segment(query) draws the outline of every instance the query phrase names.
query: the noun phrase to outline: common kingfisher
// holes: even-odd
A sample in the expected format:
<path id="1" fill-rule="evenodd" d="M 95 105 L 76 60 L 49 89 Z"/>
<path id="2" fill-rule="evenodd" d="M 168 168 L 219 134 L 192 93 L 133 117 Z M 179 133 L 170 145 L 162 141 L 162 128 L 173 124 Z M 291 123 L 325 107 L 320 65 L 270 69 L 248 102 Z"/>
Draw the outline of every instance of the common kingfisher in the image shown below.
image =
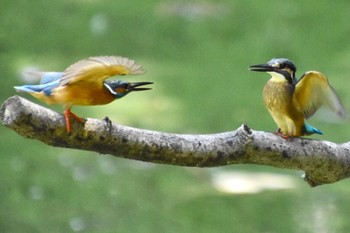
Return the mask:
<path id="1" fill-rule="evenodd" d="M 103 105 L 125 96 L 132 91 L 137 91 L 150 90 L 151 88 L 139 87 L 144 85 L 153 84 L 152 82 L 129 82 L 117 80 L 105 80 L 113 75 L 135 75 L 145 73 L 141 65 L 136 64 L 134 60 L 118 56 L 100 56 L 96 57 L 91 57 L 77 62 L 67 68 L 62 72 L 32 72 L 28 74 L 40 78 L 40 83 L 37 85 L 14 86 L 17 91 L 27 92 L 36 98 L 48 104 L 60 104 L 64 106 L 64 115 L 68 134 L 71 130 L 70 117 L 84 124 L 85 120 L 72 113 L 71 109 L 73 105 L 87 106 L 94 105 Z"/>
<path id="2" fill-rule="evenodd" d="M 314 134 L 323 134 L 321 131 L 306 123 L 305 120 L 309 118 L 322 106 L 326 106 L 341 117 L 345 117 L 345 110 L 336 93 L 329 83 L 326 77 L 321 73 L 317 71 L 309 71 L 303 74 L 298 81 L 295 76 L 296 67 L 291 61 L 285 58 L 274 58 L 266 64 L 262 64 L 249 66 L 250 71 L 266 72 L 270 74 L 271 78 L 264 87 L 263 94 L 264 103 L 278 127 L 277 133 L 285 138 L 292 137 L 296 137 Z"/>

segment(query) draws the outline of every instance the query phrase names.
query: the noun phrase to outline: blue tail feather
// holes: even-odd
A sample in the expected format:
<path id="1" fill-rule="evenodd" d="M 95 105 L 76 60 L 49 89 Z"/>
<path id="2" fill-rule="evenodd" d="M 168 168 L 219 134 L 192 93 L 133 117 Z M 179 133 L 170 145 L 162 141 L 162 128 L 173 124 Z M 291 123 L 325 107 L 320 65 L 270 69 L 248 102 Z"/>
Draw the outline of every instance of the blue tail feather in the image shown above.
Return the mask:
<path id="1" fill-rule="evenodd" d="M 24 85 L 22 86 L 14 86 L 14 87 L 17 91 L 30 92 L 40 92 L 44 89 L 41 86 L 43 85 Z"/>
<path id="2" fill-rule="evenodd" d="M 29 85 L 17 86 L 13 87 L 18 91 L 29 92 L 44 92 L 47 96 L 51 95 L 53 89 L 59 85 L 60 80 L 58 79 L 55 81 L 43 84 L 35 85 Z"/>
<path id="3" fill-rule="evenodd" d="M 309 135 L 314 134 L 318 134 L 322 135 L 323 133 L 321 130 L 317 129 L 310 125 L 305 123 L 305 134 Z"/>

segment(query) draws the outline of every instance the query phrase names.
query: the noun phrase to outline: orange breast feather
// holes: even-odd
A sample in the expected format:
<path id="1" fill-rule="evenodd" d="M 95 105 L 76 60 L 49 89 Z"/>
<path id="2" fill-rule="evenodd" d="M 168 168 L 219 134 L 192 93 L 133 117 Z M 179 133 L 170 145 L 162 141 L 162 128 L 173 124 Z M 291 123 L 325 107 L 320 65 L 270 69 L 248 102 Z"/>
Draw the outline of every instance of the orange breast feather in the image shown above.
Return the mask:
<path id="1" fill-rule="evenodd" d="M 54 99 L 56 100 L 56 103 L 65 104 L 86 106 L 91 105 L 103 105 L 111 102 L 116 99 L 112 94 L 101 85 L 95 85 L 97 84 L 92 85 L 87 82 L 79 82 L 72 85 L 63 86 L 56 88 L 53 92 Z"/>

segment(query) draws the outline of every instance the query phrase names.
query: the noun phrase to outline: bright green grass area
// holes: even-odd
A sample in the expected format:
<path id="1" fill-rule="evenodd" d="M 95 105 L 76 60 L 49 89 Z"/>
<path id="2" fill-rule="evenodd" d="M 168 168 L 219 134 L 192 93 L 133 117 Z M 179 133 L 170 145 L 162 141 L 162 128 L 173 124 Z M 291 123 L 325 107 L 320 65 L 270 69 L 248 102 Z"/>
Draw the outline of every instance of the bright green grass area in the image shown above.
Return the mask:
<path id="1" fill-rule="evenodd" d="M 78 115 L 102 119 L 104 115 L 121 124 L 148 129 L 180 133 L 214 133 L 233 130 L 245 122 L 255 130 L 272 131 L 277 128 L 262 103 L 261 91 L 268 78 L 267 74 L 248 72 L 248 65 L 263 63 L 274 57 L 288 57 L 296 63 L 299 76 L 308 69 L 324 72 L 341 98 L 346 108 L 350 108 L 349 80 L 350 58 L 348 1 L 299 1 L 289 2 L 263 1 L 97 1 L 44 1 L 4 0 L 0 8 L 0 34 L 1 102 L 15 94 L 12 86 L 22 84 L 20 73 L 29 66 L 47 70 L 62 70 L 72 63 L 89 56 L 104 55 L 123 55 L 134 59 L 147 69 L 146 75 L 130 77 L 130 81 L 155 81 L 153 91 L 131 94 L 125 98 L 105 106 L 89 107 L 77 107 L 73 109 Z M 23 138 L 0 125 L 0 232 L 294 232 L 349 232 L 350 226 L 347 217 L 349 213 L 349 180 L 311 189 L 300 178 L 302 172 L 247 165 L 231 166 L 223 168 L 186 168 L 129 161 L 95 153 L 49 147 L 41 143 Z M 215 174 L 230 171 L 257 174 L 257 180 L 265 173 L 287 176 L 294 184 L 293 188 L 281 191 L 272 189 L 254 194 L 229 194 L 219 191 L 214 184 Z M 313 137 L 336 142 L 349 141 L 349 120 L 340 121 L 324 112 L 319 112 L 309 122 L 323 131 L 325 135 Z M 274 179 L 259 183 L 274 185 Z M 57 112 L 63 109 L 59 106 L 53 106 Z"/>

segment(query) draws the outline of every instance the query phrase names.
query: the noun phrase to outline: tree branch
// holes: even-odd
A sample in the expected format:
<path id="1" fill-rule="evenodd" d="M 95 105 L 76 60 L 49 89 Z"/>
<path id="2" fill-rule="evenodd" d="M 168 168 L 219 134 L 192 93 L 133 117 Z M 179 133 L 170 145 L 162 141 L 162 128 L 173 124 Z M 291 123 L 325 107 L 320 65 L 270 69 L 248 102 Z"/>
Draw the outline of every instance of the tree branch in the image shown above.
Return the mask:
<path id="1" fill-rule="evenodd" d="M 119 157 L 150 162 L 184 166 L 207 167 L 223 166 L 233 164 L 257 164 L 305 171 L 305 180 L 312 186 L 336 182 L 350 176 L 350 142 L 342 144 L 336 144 L 331 142 L 300 138 L 294 138 L 286 140 L 272 133 L 251 130 L 247 125 L 243 125 L 234 131 L 215 134 L 199 135 L 167 133 L 133 128 L 112 123 L 106 117 L 104 120 L 88 119 L 84 125 L 80 123 L 72 121 L 72 133 L 67 133 L 63 115 L 48 109 L 17 96 L 13 96 L 5 101 L 0 110 L 0 119 L 1 123 L 24 137 L 38 140 L 55 147 L 64 147 L 97 152 L 103 154 L 109 154 Z"/>

